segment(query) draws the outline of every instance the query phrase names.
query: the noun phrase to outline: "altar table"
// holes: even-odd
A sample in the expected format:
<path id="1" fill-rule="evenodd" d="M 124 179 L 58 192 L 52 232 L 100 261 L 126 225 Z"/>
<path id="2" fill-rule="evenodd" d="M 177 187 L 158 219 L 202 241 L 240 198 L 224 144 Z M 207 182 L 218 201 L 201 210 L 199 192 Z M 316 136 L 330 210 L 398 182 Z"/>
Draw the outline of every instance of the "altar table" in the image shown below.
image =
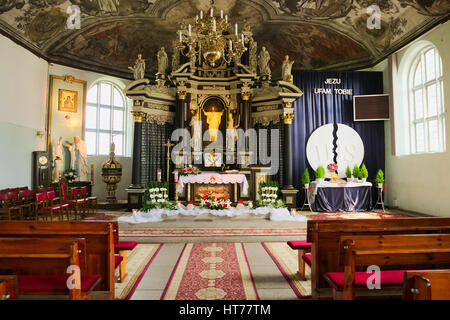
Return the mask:
<path id="1" fill-rule="evenodd" d="M 197 175 L 180 176 L 177 185 L 177 192 L 182 193 L 185 185 L 194 184 L 228 184 L 232 184 L 237 185 L 238 183 L 243 194 L 247 194 L 249 185 L 246 177 L 244 174 L 228 173 L 223 174 L 217 173 L 201 173 Z M 238 201 L 235 198 L 234 201 Z"/>
<path id="2" fill-rule="evenodd" d="M 313 210 L 319 212 L 340 212 L 363 211 L 372 211 L 372 183 L 368 182 L 355 182 L 341 183 L 321 182 L 314 181 L 310 183 L 311 191 L 309 195 L 309 199 Z"/>

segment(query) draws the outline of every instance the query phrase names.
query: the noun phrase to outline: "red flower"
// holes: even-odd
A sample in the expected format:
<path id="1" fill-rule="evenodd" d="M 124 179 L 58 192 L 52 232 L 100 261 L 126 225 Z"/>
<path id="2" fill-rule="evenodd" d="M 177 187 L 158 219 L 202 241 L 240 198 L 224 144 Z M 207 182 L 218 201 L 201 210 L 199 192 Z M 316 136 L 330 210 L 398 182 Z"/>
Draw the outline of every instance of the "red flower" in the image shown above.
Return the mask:
<path id="1" fill-rule="evenodd" d="M 186 173 L 186 170 L 184 169 L 181 171 L 184 173 Z"/>
<path id="2" fill-rule="evenodd" d="M 215 199 L 215 196 L 210 197 L 213 199 Z"/>
<path id="3" fill-rule="evenodd" d="M 242 204 L 243 204 L 243 200 L 239 200 L 239 203 Z"/>
<path id="4" fill-rule="evenodd" d="M 224 207 L 227 207 L 227 204 L 224 204 Z"/>
<path id="5" fill-rule="evenodd" d="M 311 187 L 309 187 L 308 190 L 308 192 L 311 192 Z"/>
<path id="6" fill-rule="evenodd" d="M 191 201 L 189 201 L 189 204 L 193 204 L 193 202 Z"/>
<path id="7" fill-rule="evenodd" d="M 199 170 L 195 169 L 194 172 L 197 173 L 197 171 Z"/>
<path id="8" fill-rule="evenodd" d="M 210 202 L 206 202 L 206 204 L 208 207 L 212 204 Z"/>
<path id="9" fill-rule="evenodd" d="M 214 150 L 210 153 L 213 155 L 215 155 L 215 151 Z"/>
<path id="10" fill-rule="evenodd" d="M 221 207 L 223 205 L 219 203 L 218 206 Z"/>
<path id="11" fill-rule="evenodd" d="M 222 195 L 220 198 L 219 196 L 219 200 L 220 200 L 224 198 Z"/>
<path id="12" fill-rule="evenodd" d="M 191 172 L 192 172 L 192 168 L 189 168 L 188 171 Z"/>
<path id="13" fill-rule="evenodd" d="M 386 186 L 383 186 L 382 192 L 383 191 L 384 192 L 386 188 Z"/>

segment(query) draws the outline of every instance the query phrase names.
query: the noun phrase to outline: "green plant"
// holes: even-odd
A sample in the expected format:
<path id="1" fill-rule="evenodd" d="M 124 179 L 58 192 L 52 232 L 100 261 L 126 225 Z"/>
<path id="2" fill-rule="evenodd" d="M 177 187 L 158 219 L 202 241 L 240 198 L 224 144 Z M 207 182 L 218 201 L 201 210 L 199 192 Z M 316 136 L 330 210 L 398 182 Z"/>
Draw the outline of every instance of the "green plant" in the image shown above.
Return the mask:
<path id="1" fill-rule="evenodd" d="M 354 178 L 359 178 L 360 176 L 360 170 L 358 166 L 356 165 L 355 165 L 352 172 Z"/>
<path id="2" fill-rule="evenodd" d="M 303 171 L 302 180 L 302 184 L 309 184 L 310 182 L 310 178 L 308 169 L 306 168 L 304 172 Z"/>
<path id="3" fill-rule="evenodd" d="M 352 173 L 350 168 L 348 165 L 345 172 L 346 176 L 346 178 L 350 178 L 352 177 Z"/>
<path id="4" fill-rule="evenodd" d="M 363 178 L 368 178 L 368 171 L 364 163 L 363 163 L 360 170 L 361 176 Z"/>
<path id="5" fill-rule="evenodd" d="M 380 168 L 377 173 L 375 178 L 375 182 L 378 184 L 384 184 L 384 174 L 382 170 Z"/>
<path id="6" fill-rule="evenodd" d="M 316 179 L 323 179 L 325 176 L 325 170 L 323 166 L 319 166 L 316 170 L 315 173 Z"/>

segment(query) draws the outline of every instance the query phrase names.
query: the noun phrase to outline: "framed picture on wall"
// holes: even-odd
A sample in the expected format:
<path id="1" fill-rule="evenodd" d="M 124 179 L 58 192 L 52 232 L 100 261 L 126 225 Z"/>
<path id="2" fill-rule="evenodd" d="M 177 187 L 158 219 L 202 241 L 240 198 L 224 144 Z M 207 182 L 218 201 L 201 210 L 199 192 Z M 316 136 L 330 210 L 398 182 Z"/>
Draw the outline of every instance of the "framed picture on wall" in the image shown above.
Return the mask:
<path id="1" fill-rule="evenodd" d="M 76 91 L 61 89 L 59 89 L 58 110 L 61 111 L 73 112 L 77 113 L 77 100 L 78 92 Z"/>

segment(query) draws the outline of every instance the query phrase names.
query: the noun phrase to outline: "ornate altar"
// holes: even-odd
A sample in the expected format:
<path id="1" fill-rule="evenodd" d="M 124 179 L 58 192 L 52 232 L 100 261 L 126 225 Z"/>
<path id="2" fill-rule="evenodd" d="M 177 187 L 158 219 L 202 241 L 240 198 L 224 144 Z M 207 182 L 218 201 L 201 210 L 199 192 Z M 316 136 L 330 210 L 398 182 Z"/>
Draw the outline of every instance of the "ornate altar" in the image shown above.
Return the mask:
<path id="1" fill-rule="evenodd" d="M 132 113 L 135 121 L 132 184 L 128 191 L 137 195 L 147 181 L 155 180 L 152 174 L 158 169 L 167 169 L 171 172 L 188 164 L 194 164 L 204 171 L 219 172 L 226 170 L 233 170 L 245 175 L 251 182 L 251 167 L 260 165 L 257 155 L 250 147 L 256 145 L 247 133 L 252 129 L 259 130 L 274 125 L 281 131 L 279 145 L 283 155 L 282 172 L 273 173 L 271 179 L 278 180 L 291 197 L 291 205 L 295 202 L 292 197 L 296 192 L 292 185 L 292 162 L 290 148 L 291 123 L 294 116 L 293 102 L 302 94 L 298 87 L 292 84 L 292 77 L 289 78 L 292 62 L 287 59 L 282 66 L 283 72 L 281 80 L 273 81 L 269 65 L 270 55 L 264 46 L 257 54 L 257 43 L 250 28 L 247 24 L 240 26 L 231 22 L 222 10 L 218 10 L 213 6 L 206 12 L 201 11 L 189 24 L 181 25 L 176 37 L 173 42 L 171 65 L 172 72 L 168 72 L 169 67 L 167 56 L 163 48 L 157 53 L 158 71 L 154 79 L 148 79 L 134 72 L 135 78 L 124 90 L 125 94 L 133 100 Z M 146 132 L 148 126 L 159 126 L 158 133 L 165 142 L 169 137 L 176 145 L 172 150 L 170 160 L 168 156 L 155 165 L 154 152 L 166 152 L 156 146 L 150 152 Z M 138 59 L 135 66 L 129 68 L 135 71 L 143 63 Z M 162 179 L 173 182 L 172 177 L 167 175 Z M 249 197 L 241 193 L 238 197 Z M 254 192 L 249 196 L 254 197 Z"/>

